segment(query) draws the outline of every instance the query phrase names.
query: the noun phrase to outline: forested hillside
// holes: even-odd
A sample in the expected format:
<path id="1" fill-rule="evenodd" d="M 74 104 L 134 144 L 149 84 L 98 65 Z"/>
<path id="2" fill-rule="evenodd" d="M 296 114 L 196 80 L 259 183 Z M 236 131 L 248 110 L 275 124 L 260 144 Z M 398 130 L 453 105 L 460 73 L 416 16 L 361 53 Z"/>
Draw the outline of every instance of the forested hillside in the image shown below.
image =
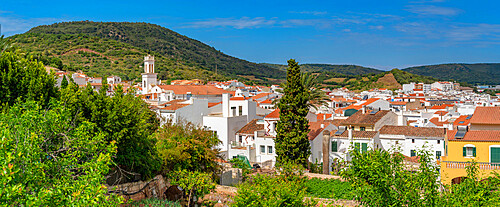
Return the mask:
<path id="1" fill-rule="evenodd" d="M 327 72 L 338 73 L 348 75 L 357 75 L 372 74 L 376 74 L 384 72 L 380 70 L 361 66 L 355 65 L 342 65 L 320 64 L 301 64 L 300 66 L 302 71 L 305 72 Z M 286 71 L 286 65 L 276 64 L 261 63 L 261 65 L 265 65 L 267 66 L 276 68 L 281 70 Z"/>
<path id="2" fill-rule="evenodd" d="M 201 42 L 184 36 L 166 28 L 157 25 L 145 23 L 111 22 L 99 22 L 82 21 L 78 22 L 67 22 L 41 26 L 33 28 L 26 33 L 57 35 L 86 35 L 90 37 L 96 37 L 107 40 L 112 40 L 142 49 L 143 51 L 151 53 L 156 53 L 174 61 L 178 61 L 189 67 L 193 67 L 215 72 L 217 67 L 217 72 L 229 77 L 240 77 L 244 76 L 248 79 L 252 79 L 256 78 L 264 81 L 285 78 L 285 72 L 272 68 L 232 57 L 221 52 L 212 47 Z M 97 44 L 101 47 L 106 48 L 105 44 Z"/>
<path id="3" fill-rule="evenodd" d="M 500 84 L 500 63 L 482 63 L 478 64 L 448 64 L 432 65 L 413 67 L 407 68 L 402 70 L 412 73 L 427 76 L 431 76 L 443 80 L 454 80 L 460 82 L 466 82 L 472 84 L 489 84 L 493 85 Z"/>

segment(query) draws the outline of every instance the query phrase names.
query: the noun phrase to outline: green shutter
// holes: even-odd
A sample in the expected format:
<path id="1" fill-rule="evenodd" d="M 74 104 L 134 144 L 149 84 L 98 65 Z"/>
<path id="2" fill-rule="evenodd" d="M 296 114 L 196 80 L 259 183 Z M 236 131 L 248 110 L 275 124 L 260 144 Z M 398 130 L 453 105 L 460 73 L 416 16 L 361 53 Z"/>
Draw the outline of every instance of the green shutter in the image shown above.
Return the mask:
<path id="1" fill-rule="evenodd" d="M 436 159 L 440 160 L 441 156 L 441 151 L 436 151 Z"/>
<path id="2" fill-rule="evenodd" d="M 367 150 L 367 143 L 362 143 L 362 152 L 366 152 Z"/>
<path id="3" fill-rule="evenodd" d="M 333 152 L 337 152 L 338 148 L 337 150 L 338 145 L 337 141 L 332 141 L 331 150 Z"/>
<path id="4" fill-rule="evenodd" d="M 354 143 L 355 147 L 355 150 L 359 151 L 360 149 L 360 143 Z"/>
<path id="5" fill-rule="evenodd" d="M 491 148 L 490 154 L 491 156 L 491 162 L 494 163 L 500 163 L 500 148 Z"/>
<path id="6" fill-rule="evenodd" d="M 417 156 L 416 155 L 416 154 L 415 150 L 411 150 L 411 157 Z"/>
<path id="7" fill-rule="evenodd" d="M 466 151 L 466 147 L 463 147 L 463 157 L 466 157 L 467 153 Z"/>
<path id="8" fill-rule="evenodd" d="M 476 157 L 476 147 L 471 148 L 473 149 L 473 157 Z"/>

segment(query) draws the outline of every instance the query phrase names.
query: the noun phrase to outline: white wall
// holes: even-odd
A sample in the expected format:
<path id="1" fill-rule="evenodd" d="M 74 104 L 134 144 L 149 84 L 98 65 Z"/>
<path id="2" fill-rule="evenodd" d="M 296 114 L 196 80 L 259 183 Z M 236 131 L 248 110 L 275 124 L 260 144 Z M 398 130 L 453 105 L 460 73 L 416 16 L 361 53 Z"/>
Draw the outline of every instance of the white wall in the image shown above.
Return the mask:
<path id="1" fill-rule="evenodd" d="M 247 116 L 228 117 L 214 116 L 203 116 L 203 125 L 210 129 L 208 130 L 216 131 L 220 141 L 223 142 L 218 146 L 223 151 L 229 151 L 229 143 L 236 140 L 235 135 L 237 131 L 247 124 Z"/>
<path id="2" fill-rule="evenodd" d="M 257 137 L 255 140 L 256 158 L 255 162 L 263 162 L 271 160 L 274 162 L 276 161 L 276 155 L 275 150 L 276 152 L 274 138 L 269 138 Z M 265 152 L 263 153 L 262 154 L 260 146 L 264 146 L 265 148 Z M 268 152 L 268 148 L 269 146 L 272 147 L 272 150 L 274 152 L 270 153 Z"/>

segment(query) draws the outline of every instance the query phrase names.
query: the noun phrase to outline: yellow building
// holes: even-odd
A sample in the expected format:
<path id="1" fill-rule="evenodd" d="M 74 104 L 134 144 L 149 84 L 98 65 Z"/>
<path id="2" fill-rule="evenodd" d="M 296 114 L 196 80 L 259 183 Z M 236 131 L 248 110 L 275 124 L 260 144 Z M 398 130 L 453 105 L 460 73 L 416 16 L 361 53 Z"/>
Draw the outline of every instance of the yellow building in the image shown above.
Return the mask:
<path id="1" fill-rule="evenodd" d="M 500 172 L 500 107 L 477 107 L 470 121 L 470 126 L 460 126 L 455 130 L 448 131 L 445 149 L 445 154 L 440 162 L 441 168 L 441 179 L 443 184 L 459 183 L 461 179 L 467 176 L 466 168 L 473 159 L 479 164 L 479 176 L 483 178 L 490 176 L 493 171 Z"/>

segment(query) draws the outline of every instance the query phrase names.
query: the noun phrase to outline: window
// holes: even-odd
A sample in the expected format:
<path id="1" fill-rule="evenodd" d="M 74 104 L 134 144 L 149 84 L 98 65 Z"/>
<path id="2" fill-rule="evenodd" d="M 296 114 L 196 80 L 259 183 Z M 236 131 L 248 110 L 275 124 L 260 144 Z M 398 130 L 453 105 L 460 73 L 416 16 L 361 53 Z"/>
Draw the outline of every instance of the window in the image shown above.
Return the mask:
<path id="1" fill-rule="evenodd" d="M 466 146 L 464 147 L 463 148 L 463 156 L 466 157 L 476 157 L 476 148 L 472 146 Z"/>
<path id="2" fill-rule="evenodd" d="M 490 158 L 492 163 L 500 163 L 500 147 L 491 147 L 490 150 Z"/>
<path id="3" fill-rule="evenodd" d="M 360 131 L 365 131 L 367 129 L 364 127 L 360 127 Z"/>
<path id="4" fill-rule="evenodd" d="M 232 114 L 230 115 L 232 116 L 236 116 L 236 107 L 231 107 Z"/>
<path id="5" fill-rule="evenodd" d="M 437 144 L 440 144 L 440 140 L 437 140 Z"/>
<path id="6" fill-rule="evenodd" d="M 397 144 L 395 145 L 399 144 L 399 141 L 394 142 Z"/>
<path id="7" fill-rule="evenodd" d="M 368 148 L 367 145 L 367 143 L 362 143 L 361 145 L 361 149 L 362 151 L 360 152 L 366 152 Z"/>
<path id="8" fill-rule="evenodd" d="M 361 148 L 360 147 L 360 143 L 354 143 L 355 150 L 359 151 Z"/>
<path id="9" fill-rule="evenodd" d="M 416 155 L 416 151 L 415 150 L 411 150 L 411 157 L 417 156 Z"/>
<path id="10" fill-rule="evenodd" d="M 338 142 L 336 141 L 332 141 L 331 147 L 331 151 L 333 152 L 337 152 L 338 150 Z"/>
<path id="11" fill-rule="evenodd" d="M 436 159 L 439 160 L 440 160 L 441 156 L 441 151 L 436 151 Z"/>
<path id="12" fill-rule="evenodd" d="M 415 143 L 415 139 L 412 139 L 412 143 Z"/>
<path id="13" fill-rule="evenodd" d="M 260 150 L 261 154 L 264 154 L 265 152 L 265 146 L 264 145 L 260 145 Z"/>
<path id="14" fill-rule="evenodd" d="M 273 153 L 273 147 L 272 146 L 268 146 L 268 153 L 271 154 Z"/>
<path id="15" fill-rule="evenodd" d="M 239 141 L 241 144 L 243 140 L 243 136 L 240 135 L 239 137 Z"/>
<path id="16" fill-rule="evenodd" d="M 239 106 L 238 111 L 239 109 L 239 114 L 237 115 L 242 116 L 243 114 L 242 115 L 243 110 L 243 107 L 241 106 Z"/>

